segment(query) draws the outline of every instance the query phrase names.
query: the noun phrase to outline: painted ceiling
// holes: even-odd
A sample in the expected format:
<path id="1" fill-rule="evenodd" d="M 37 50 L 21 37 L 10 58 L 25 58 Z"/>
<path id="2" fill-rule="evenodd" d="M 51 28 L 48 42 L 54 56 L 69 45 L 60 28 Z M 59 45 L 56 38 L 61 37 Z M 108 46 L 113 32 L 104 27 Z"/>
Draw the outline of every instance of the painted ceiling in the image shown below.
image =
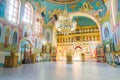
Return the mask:
<path id="1" fill-rule="evenodd" d="M 73 20 L 77 21 L 77 25 L 82 26 L 80 27 L 87 26 L 93 26 L 97 25 L 93 20 L 87 17 L 83 16 L 76 16 L 72 18 L 74 19 Z"/>
<path id="2" fill-rule="evenodd" d="M 68 12 L 75 12 L 79 11 L 83 12 L 81 11 L 85 12 L 88 12 L 92 14 L 96 14 L 94 15 L 101 18 L 104 17 L 107 11 L 107 9 L 103 0 L 66 0 L 66 2 L 71 2 L 67 4 L 66 4 Z M 64 10 L 65 6 L 65 4 L 61 4 L 61 3 L 65 3 L 64 0 L 34 0 L 37 4 L 38 2 L 41 7 L 46 7 L 46 9 L 44 13 L 46 14 L 44 14 L 45 20 L 46 25 L 48 22 L 49 24 L 50 19 L 54 14 L 58 14 L 62 12 Z M 81 21 L 86 22 L 85 20 L 88 19 L 90 18 L 88 18 L 82 17 L 83 20 Z M 77 22 L 81 23 L 80 22 L 81 20 Z M 80 23 L 79 25 L 81 26 Z"/>

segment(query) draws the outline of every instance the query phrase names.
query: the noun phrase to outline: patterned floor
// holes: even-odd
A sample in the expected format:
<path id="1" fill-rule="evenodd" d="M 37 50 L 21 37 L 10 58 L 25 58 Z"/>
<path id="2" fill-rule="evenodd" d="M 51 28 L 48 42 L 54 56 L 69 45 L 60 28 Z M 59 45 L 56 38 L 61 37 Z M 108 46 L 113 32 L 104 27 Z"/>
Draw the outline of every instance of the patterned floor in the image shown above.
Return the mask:
<path id="1" fill-rule="evenodd" d="M 119 66 L 115 68 L 110 66 L 110 65 L 102 63 L 90 62 L 79 62 L 77 61 L 72 64 L 66 64 L 66 62 L 64 61 L 61 61 L 57 62 L 40 62 L 33 64 L 27 64 L 20 66 L 17 68 L 0 68 L 0 80 L 120 80 L 120 68 Z"/>

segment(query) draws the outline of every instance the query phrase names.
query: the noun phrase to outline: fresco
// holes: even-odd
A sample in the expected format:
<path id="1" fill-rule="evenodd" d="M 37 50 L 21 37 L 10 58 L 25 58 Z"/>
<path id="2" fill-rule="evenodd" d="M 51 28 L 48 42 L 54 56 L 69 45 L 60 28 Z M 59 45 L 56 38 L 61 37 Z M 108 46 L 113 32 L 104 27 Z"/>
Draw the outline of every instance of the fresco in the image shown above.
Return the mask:
<path id="1" fill-rule="evenodd" d="M 119 36 L 120 32 L 120 0 L 114 0 L 112 3 L 113 7 L 112 7 L 114 11 L 112 15 L 116 17 L 114 18 L 115 20 L 111 22 L 116 22 L 114 24 L 115 26 L 113 28 L 113 43 L 115 48 L 115 52 L 116 51 L 120 50 L 120 34 Z M 112 1 L 113 0 L 111 0 L 111 1 Z"/>
<path id="2" fill-rule="evenodd" d="M 9 27 L 8 25 L 4 27 L 3 30 L 3 42 L 5 43 L 2 43 L 2 50 L 6 51 L 10 51 L 11 49 L 10 40 L 11 34 L 11 30 L 10 25 Z"/>
<path id="3" fill-rule="evenodd" d="M 120 24 L 118 25 L 116 25 L 113 36 L 114 43 L 115 49 L 116 51 L 120 50 Z"/>
<path id="4" fill-rule="evenodd" d="M 103 40 L 108 40 L 112 38 L 112 27 L 110 23 L 109 22 L 105 22 L 102 27 L 102 32 Z"/>
<path id="5" fill-rule="evenodd" d="M 29 37 L 31 40 L 32 30 L 31 32 L 31 27 L 29 26 L 24 26 L 23 31 L 23 37 Z"/>
<path id="6" fill-rule="evenodd" d="M 8 48 L 10 37 L 10 27 L 7 27 L 6 30 L 4 38 L 4 48 Z"/>
<path id="7" fill-rule="evenodd" d="M 76 12 L 77 11 L 88 12 L 92 14 L 93 14 L 98 17 L 102 17 L 105 16 L 106 12 L 107 12 L 107 8 L 102 0 L 79 0 L 79 2 L 71 4 L 67 4 L 67 8 L 68 12 Z M 51 18 L 54 14 L 59 15 L 62 11 L 63 13 L 63 11 L 65 7 L 65 6 L 61 4 L 57 4 L 49 2 L 48 0 L 44 1 L 40 0 L 35 0 L 36 2 L 40 2 L 39 3 L 42 7 L 46 6 L 45 11 L 46 12 L 42 12 L 42 13 L 44 17 L 45 23 L 48 24 L 50 22 Z M 63 0 L 62 1 L 60 0 L 49 0 L 52 1 L 59 2 L 63 2 Z M 72 0 L 66 0 L 69 1 L 74 1 Z M 77 0 L 73 0 L 75 1 Z"/>
<path id="8" fill-rule="evenodd" d="M 11 45 L 13 46 L 11 48 L 17 51 L 18 47 L 18 40 L 19 42 L 18 37 L 18 32 L 15 28 L 15 30 L 13 30 L 13 34 L 11 38 L 12 38 Z"/>
<path id="9" fill-rule="evenodd" d="M 45 32 L 45 38 L 47 42 L 50 42 L 51 40 L 51 35 L 52 37 L 51 33 L 51 30 L 50 29 L 46 29 Z"/>
<path id="10" fill-rule="evenodd" d="M 2 28 L 0 26 L 0 40 L 1 38 L 2 32 Z"/>
<path id="11" fill-rule="evenodd" d="M 2 27 L 3 27 L 1 23 L 0 25 L 0 42 L 2 42 Z"/>
<path id="12" fill-rule="evenodd" d="M 1 23 L 0 26 L 0 50 L 1 52 L 2 40 L 2 27 L 3 27 Z"/>
<path id="13" fill-rule="evenodd" d="M 116 12 L 115 10 L 116 19 L 116 22 L 120 21 L 120 0 L 115 0 L 115 3 L 114 3 L 116 10 L 115 8 Z"/>
<path id="14" fill-rule="evenodd" d="M 13 49 L 17 51 L 18 47 L 18 32 L 17 31 L 13 32 L 15 31 L 10 27 L 12 26 L 6 25 L 5 24 L 3 28 L 1 24 L 0 26 L 0 50 L 7 51 L 11 51 Z"/>

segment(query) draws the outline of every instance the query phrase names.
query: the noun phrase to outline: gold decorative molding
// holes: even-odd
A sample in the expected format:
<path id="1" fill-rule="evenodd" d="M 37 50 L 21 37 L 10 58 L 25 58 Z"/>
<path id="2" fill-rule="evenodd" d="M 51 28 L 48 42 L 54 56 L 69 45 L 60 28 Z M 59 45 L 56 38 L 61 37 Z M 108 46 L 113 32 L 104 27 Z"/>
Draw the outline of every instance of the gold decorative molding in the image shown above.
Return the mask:
<path id="1" fill-rule="evenodd" d="M 69 7 L 73 10 L 75 10 L 75 9 L 77 6 L 77 4 L 74 4 Z"/>
<path id="2" fill-rule="evenodd" d="M 51 2 L 57 4 L 65 4 L 65 1 L 60 0 L 58 1 L 48 0 L 46 1 Z M 67 0 L 66 3 L 66 4 L 70 4 L 82 1 L 80 0 Z"/>

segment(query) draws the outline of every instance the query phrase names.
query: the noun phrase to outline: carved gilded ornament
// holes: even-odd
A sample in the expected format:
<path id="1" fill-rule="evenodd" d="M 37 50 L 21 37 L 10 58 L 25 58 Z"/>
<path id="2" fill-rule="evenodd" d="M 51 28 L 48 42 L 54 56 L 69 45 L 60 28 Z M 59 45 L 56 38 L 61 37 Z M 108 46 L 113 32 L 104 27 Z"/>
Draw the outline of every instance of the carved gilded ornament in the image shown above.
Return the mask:
<path id="1" fill-rule="evenodd" d="M 73 10 L 75 10 L 75 9 L 77 6 L 77 4 L 74 4 L 69 7 Z"/>

